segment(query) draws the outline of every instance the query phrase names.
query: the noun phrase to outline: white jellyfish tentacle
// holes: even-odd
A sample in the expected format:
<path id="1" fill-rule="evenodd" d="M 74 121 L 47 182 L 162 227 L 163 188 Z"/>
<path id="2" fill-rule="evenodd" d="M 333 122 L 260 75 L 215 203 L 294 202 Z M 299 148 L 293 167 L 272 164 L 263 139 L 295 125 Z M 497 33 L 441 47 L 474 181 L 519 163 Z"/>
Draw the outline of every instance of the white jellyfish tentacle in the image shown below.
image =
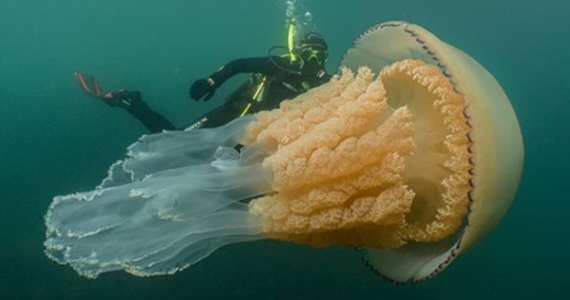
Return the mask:
<path id="1" fill-rule="evenodd" d="M 119 161 L 110 168 L 108 177 L 98 187 L 103 188 L 143 179 L 145 176 L 165 170 L 187 166 L 208 163 L 214 160 L 214 154 L 219 146 L 233 147 L 240 141 L 244 133 L 243 127 L 253 121 L 253 116 L 247 115 L 233 121 L 225 126 L 218 128 L 183 131 L 165 131 L 159 134 L 145 135 L 136 143 L 129 147 L 127 153 L 128 157 L 123 161 Z"/>
<path id="2" fill-rule="evenodd" d="M 55 197 L 46 216 L 47 238 L 45 243 L 47 256 L 62 264 L 69 264 L 84 276 L 94 278 L 103 272 L 123 269 L 136 275 L 145 276 L 161 274 L 170 274 L 196 263 L 220 247 L 229 244 L 266 238 L 262 233 L 262 221 L 248 213 L 246 200 L 271 191 L 271 176 L 262 168 L 263 146 L 253 144 L 242 148 L 243 155 L 233 148 L 243 135 L 246 127 L 252 120 L 250 115 L 215 129 L 204 129 L 185 132 L 167 132 L 146 136 L 129 148 L 129 158 L 112 166 L 109 177 L 95 191 Z M 112 173 L 119 169 L 125 173 Z"/>

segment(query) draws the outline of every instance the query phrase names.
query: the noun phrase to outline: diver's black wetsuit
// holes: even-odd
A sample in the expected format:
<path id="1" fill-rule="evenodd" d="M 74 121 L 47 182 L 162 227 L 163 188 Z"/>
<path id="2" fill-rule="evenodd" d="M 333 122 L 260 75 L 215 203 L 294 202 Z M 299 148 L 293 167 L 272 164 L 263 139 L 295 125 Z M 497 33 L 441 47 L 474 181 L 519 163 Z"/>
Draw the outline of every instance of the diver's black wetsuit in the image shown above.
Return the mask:
<path id="1" fill-rule="evenodd" d="M 205 114 L 187 126 L 179 129 L 189 129 L 204 127 L 217 127 L 225 124 L 245 114 L 277 108 L 283 100 L 294 98 L 299 95 L 330 80 L 330 76 L 324 68 L 328 55 L 328 45 L 322 36 L 315 32 L 310 32 L 303 35 L 295 45 L 288 48 L 290 54 L 283 56 L 273 56 L 239 59 L 230 62 L 206 78 L 197 80 L 191 85 L 190 94 L 191 99 L 206 101 L 213 97 L 217 88 L 224 84 L 227 80 L 240 73 L 253 73 L 252 77 L 244 83 L 226 99 L 224 103 L 217 108 Z M 95 76 L 78 72 L 74 72 L 81 87 L 89 96 L 102 100 L 110 106 L 117 106 L 125 110 L 141 122 L 153 133 L 176 129 L 174 125 L 160 114 L 154 111 L 142 101 L 141 92 L 135 91 L 120 90 L 113 92 L 105 93 Z M 271 47 L 270 52 L 277 47 Z"/>
<path id="2" fill-rule="evenodd" d="M 317 64 L 311 64 L 291 63 L 288 57 L 269 57 L 249 58 L 235 60 L 227 64 L 208 77 L 214 82 L 213 86 L 214 90 L 232 77 L 240 73 L 254 73 L 254 75 L 227 98 L 224 104 L 200 117 L 194 122 L 200 122 L 199 126 L 208 128 L 221 126 L 238 117 L 247 109 L 246 113 L 254 113 L 259 111 L 277 108 L 284 99 L 291 99 L 307 91 L 328 81 L 331 77 L 322 66 Z M 259 95 L 254 99 L 256 92 L 261 89 Z M 259 86 L 263 83 L 263 87 Z"/>
<path id="3" fill-rule="evenodd" d="M 152 133 L 160 132 L 163 130 L 174 130 L 175 126 L 170 121 L 160 114 L 151 109 L 147 104 L 143 102 L 141 94 L 139 91 L 134 91 L 120 90 L 108 94 L 103 97 L 106 103 L 111 106 L 116 106 L 120 107 L 126 111 L 131 115 L 143 123 L 146 128 Z"/>
<path id="4" fill-rule="evenodd" d="M 198 128 L 202 127 L 207 128 L 217 127 L 225 124 L 245 113 L 250 113 L 277 108 L 284 99 L 291 99 L 311 88 L 318 86 L 328 81 L 330 77 L 321 65 L 313 64 L 290 63 L 289 57 L 260 57 L 234 60 L 209 76 L 214 83 L 213 86 L 208 86 L 213 96 L 216 89 L 233 76 L 242 73 L 254 73 L 252 77 L 229 96 L 222 105 L 203 115 L 188 125 Z M 133 91 L 119 90 L 99 97 L 112 106 L 119 106 L 141 122 L 152 133 L 176 129 L 174 125 L 163 116 L 150 108 L 142 99 L 140 91 Z M 184 126 L 180 129 L 189 128 Z"/>

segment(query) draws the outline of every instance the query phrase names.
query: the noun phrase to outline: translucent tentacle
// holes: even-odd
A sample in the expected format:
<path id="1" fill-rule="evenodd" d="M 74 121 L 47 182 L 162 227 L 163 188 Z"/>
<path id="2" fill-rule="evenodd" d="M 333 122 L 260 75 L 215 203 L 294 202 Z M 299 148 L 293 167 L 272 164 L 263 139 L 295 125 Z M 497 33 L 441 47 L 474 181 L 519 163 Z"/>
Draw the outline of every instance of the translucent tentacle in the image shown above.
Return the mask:
<path id="1" fill-rule="evenodd" d="M 264 153 L 262 145 L 251 145 L 243 148 L 245 155 L 241 155 L 233 147 L 249 122 L 245 117 L 220 128 L 177 133 L 168 132 L 147 136 L 129 148 L 131 157 L 124 162 L 113 165 L 110 178 L 95 190 L 55 198 L 46 216 L 47 238 L 45 245 L 47 255 L 59 263 L 72 265 L 81 275 L 93 278 L 104 272 L 121 269 L 142 276 L 173 273 L 198 262 L 220 247 L 232 243 L 263 239 L 261 220 L 248 213 L 246 200 L 271 191 L 271 176 L 262 168 Z M 117 168 L 125 172 L 113 172 Z M 214 141 L 217 134 L 218 144 Z"/>

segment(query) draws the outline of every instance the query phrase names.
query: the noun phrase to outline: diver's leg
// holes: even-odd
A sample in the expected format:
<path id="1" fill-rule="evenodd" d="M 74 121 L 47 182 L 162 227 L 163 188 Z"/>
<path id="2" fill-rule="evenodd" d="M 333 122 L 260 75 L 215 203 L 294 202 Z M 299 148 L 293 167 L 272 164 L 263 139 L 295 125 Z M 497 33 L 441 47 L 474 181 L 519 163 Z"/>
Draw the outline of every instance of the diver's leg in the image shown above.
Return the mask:
<path id="1" fill-rule="evenodd" d="M 187 130 L 202 128 L 213 128 L 221 126 L 240 116 L 229 107 L 225 105 L 222 105 L 208 112 L 192 122 L 191 125 L 186 127 L 186 131 Z"/>
<path id="2" fill-rule="evenodd" d="M 129 91 L 122 90 L 115 92 L 109 93 L 104 97 L 109 99 L 110 105 L 114 106 L 118 106 L 127 111 L 131 115 L 141 122 L 151 133 L 161 132 L 163 130 L 174 130 L 175 128 L 171 122 L 163 116 L 150 108 L 142 99 L 141 93 L 137 91 Z"/>
<path id="3" fill-rule="evenodd" d="M 200 128 L 212 128 L 224 125 L 248 112 L 245 108 L 249 109 L 249 105 L 252 100 L 253 87 L 252 83 L 249 79 L 239 87 L 231 94 L 227 98 L 224 103 L 224 104 L 212 110 L 201 116 L 185 127 L 188 130 Z"/>
<path id="4" fill-rule="evenodd" d="M 150 132 L 155 133 L 165 130 L 171 130 L 175 129 L 172 123 L 163 116 L 150 108 L 147 104 L 142 101 L 142 97 L 140 91 L 134 91 L 120 90 L 108 93 L 104 92 L 98 80 L 93 76 L 89 74 L 78 72 L 73 73 L 77 79 L 80 86 L 85 93 L 91 97 L 99 99 L 110 106 L 119 107 L 123 109 L 133 116 L 145 125 Z"/>

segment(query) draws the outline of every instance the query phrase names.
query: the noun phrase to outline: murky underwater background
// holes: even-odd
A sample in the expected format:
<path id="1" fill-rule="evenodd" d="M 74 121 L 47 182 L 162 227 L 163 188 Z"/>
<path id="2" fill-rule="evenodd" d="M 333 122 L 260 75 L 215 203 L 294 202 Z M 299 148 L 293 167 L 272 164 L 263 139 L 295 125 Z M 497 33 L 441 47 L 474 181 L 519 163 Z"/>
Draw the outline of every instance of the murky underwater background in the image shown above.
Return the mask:
<path id="1" fill-rule="evenodd" d="M 102 275 L 96 280 L 81 279 L 70 267 L 57 265 L 43 254 L 44 229 L 43 216 L 53 196 L 92 188 L 105 176 L 109 165 L 124 155 L 124 149 L 146 131 L 144 127 L 125 113 L 88 98 L 80 90 L 73 76 L 75 70 L 96 74 L 107 89 L 129 88 L 141 90 L 148 104 L 180 125 L 217 105 L 241 80 L 231 80 L 209 103 L 189 101 L 188 89 L 193 80 L 206 76 L 223 64 L 234 58 L 266 55 L 268 47 L 286 43 L 285 21 L 287 5 L 284 0 L 121 0 L 80 1 L 62 0 L 2 0 L 0 7 L 0 299 L 569 299 L 570 235 L 569 159 L 570 139 L 570 2 L 563 0 L 524 1 L 516 0 L 491 1 L 365 0 L 337 1 L 314 0 L 296 1 L 297 13 L 312 12 L 311 24 L 327 38 L 330 46 L 329 72 L 335 71 L 344 52 L 358 34 L 375 24 L 391 20 L 404 20 L 419 24 L 474 57 L 493 73 L 508 94 L 519 117 L 526 145 L 526 166 L 519 193 L 508 215 L 494 233 L 435 278 L 421 284 L 398 286 L 385 281 L 363 267 L 358 254 L 351 249 L 331 248 L 318 250 L 296 245 L 268 241 L 224 247 L 199 264 L 173 276 L 139 278 L 117 272 Z"/>

